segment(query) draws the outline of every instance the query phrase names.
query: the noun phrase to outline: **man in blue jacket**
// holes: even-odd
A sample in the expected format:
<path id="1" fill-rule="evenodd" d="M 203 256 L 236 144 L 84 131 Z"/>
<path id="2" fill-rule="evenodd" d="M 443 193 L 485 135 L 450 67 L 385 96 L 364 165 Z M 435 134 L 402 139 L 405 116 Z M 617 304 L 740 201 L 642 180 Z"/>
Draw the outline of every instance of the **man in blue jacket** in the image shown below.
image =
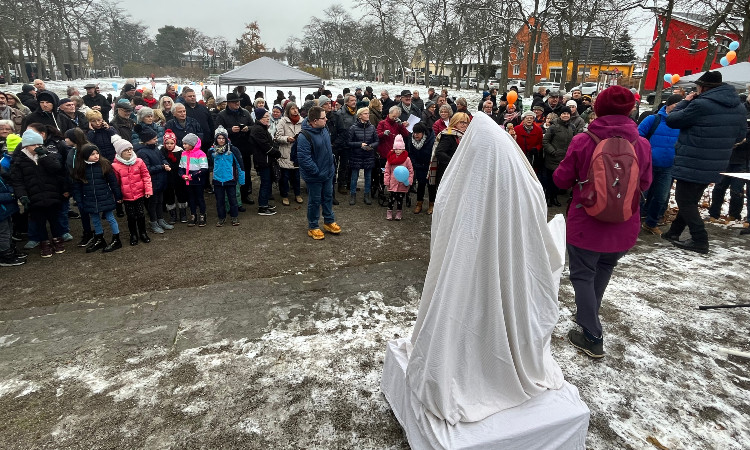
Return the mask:
<path id="1" fill-rule="evenodd" d="M 675 150 L 675 160 L 673 176 L 676 180 L 675 199 L 680 210 L 668 233 L 661 234 L 663 238 L 672 242 L 677 247 L 704 254 L 709 252 L 708 235 L 698 209 L 698 204 L 707 186 L 720 180 L 720 173 L 726 169 L 733 147 L 745 138 L 747 127 L 744 108 L 738 95 L 733 87 L 723 82 L 721 72 L 705 72 L 696 82 L 698 93 L 691 93 L 675 107 L 674 111 L 666 117 L 666 125 L 680 130 Z M 681 242 L 679 238 L 686 226 L 690 229 L 691 238 Z"/>
<path id="2" fill-rule="evenodd" d="M 308 111 L 308 116 L 302 123 L 302 132 L 298 135 L 297 156 L 301 176 L 305 181 L 308 191 L 308 235 L 316 240 L 324 239 L 325 235 L 319 226 L 320 210 L 322 205 L 324 222 L 323 229 L 332 234 L 337 234 L 341 233 L 341 227 L 336 224 L 333 209 L 333 182 L 335 173 L 334 157 L 329 134 L 326 124 L 327 118 L 325 112 L 322 108 L 315 106 Z M 310 136 L 310 140 L 306 137 L 306 133 Z"/>
<path id="3" fill-rule="evenodd" d="M 674 164 L 675 146 L 680 130 L 669 127 L 666 122 L 667 117 L 675 108 L 678 103 L 684 99 L 681 95 L 673 94 L 667 100 L 665 106 L 661 107 L 657 113 L 647 116 L 638 127 L 639 135 L 648 139 L 651 145 L 652 157 L 652 170 L 653 180 L 648 192 L 644 193 L 646 197 L 641 209 L 646 218 L 642 225 L 643 230 L 655 235 L 661 235 L 662 231 L 657 226 L 659 218 L 664 214 L 669 199 L 672 182 L 672 169 Z"/>

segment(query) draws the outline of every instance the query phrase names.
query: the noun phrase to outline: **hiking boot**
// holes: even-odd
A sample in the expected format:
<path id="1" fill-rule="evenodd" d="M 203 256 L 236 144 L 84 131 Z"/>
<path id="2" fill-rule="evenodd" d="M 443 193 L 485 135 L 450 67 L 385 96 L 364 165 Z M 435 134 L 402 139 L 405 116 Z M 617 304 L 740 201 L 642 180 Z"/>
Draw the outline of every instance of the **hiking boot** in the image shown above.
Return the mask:
<path id="1" fill-rule="evenodd" d="M 348 190 L 345 185 L 341 184 L 339 184 L 338 187 L 338 193 L 341 194 L 347 194 L 348 192 Z"/>
<path id="2" fill-rule="evenodd" d="M 52 246 L 54 250 L 55 253 L 60 254 L 64 253 L 65 251 L 64 246 L 64 242 L 62 237 L 57 237 L 52 239 Z"/>
<path id="3" fill-rule="evenodd" d="M 290 202 L 288 198 L 287 197 L 283 197 L 282 200 L 282 205 L 287 206 L 291 205 L 290 204 Z"/>
<path id="4" fill-rule="evenodd" d="M 393 220 L 393 215 L 392 210 L 388 209 L 386 213 L 386 219 L 390 221 L 391 220 Z"/>
<path id="5" fill-rule="evenodd" d="M 188 222 L 187 220 L 188 227 L 194 227 L 196 224 L 197 226 L 197 215 L 192 215 L 192 213 Z"/>
<path id="6" fill-rule="evenodd" d="M 97 234 L 92 241 L 86 248 L 86 253 L 91 253 L 101 249 L 105 248 L 107 244 L 103 238 L 103 234 Z"/>
<path id="7" fill-rule="evenodd" d="M 26 259 L 21 258 L 16 256 L 14 248 L 10 248 L 0 254 L 0 266 L 6 267 L 15 266 L 21 265 L 26 263 Z"/>
<path id="8" fill-rule="evenodd" d="M 151 231 L 156 234 L 162 234 L 164 233 L 164 229 L 159 226 L 158 222 L 150 222 Z"/>
<path id="9" fill-rule="evenodd" d="M 77 247 L 81 247 L 84 248 L 88 246 L 92 241 L 94 238 L 94 233 L 92 232 L 87 232 L 89 233 L 84 233 L 81 238 L 81 239 L 77 245 Z"/>
<path id="10" fill-rule="evenodd" d="M 356 203 L 356 194 L 351 194 L 350 196 L 349 205 L 355 205 Z"/>
<path id="11" fill-rule="evenodd" d="M 371 205 L 372 203 L 371 197 L 369 193 L 365 193 L 364 196 L 364 203 L 367 205 Z"/>
<path id="12" fill-rule="evenodd" d="M 174 226 L 170 224 L 165 220 L 162 218 L 163 219 L 158 219 L 157 222 L 162 229 L 167 230 L 171 230 L 175 227 Z"/>
<path id="13" fill-rule="evenodd" d="M 44 258 L 48 258 L 52 256 L 55 252 L 51 242 L 49 241 L 43 241 L 40 243 L 41 249 L 41 257 Z"/>
<path id="14" fill-rule="evenodd" d="M 198 220 L 198 226 L 201 227 L 205 227 L 207 223 L 205 214 L 200 214 Z"/>
<path id="15" fill-rule="evenodd" d="M 429 202 L 428 204 L 428 208 L 427 213 L 428 215 L 432 215 L 433 214 L 434 206 L 434 202 Z"/>
<path id="16" fill-rule="evenodd" d="M 120 240 L 119 233 L 117 234 L 113 234 L 112 239 L 112 241 L 101 251 L 104 253 L 108 253 L 116 250 L 122 248 L 122 244 Z"/>
<path id="17" fill-rule="evenodd" d="M 233 217 L 232 216 L 231 221 L 232 226 L 239 226 L 240 224 L 238 217 Z"/>
<path id="18" fill-rule="evenodd" d="M 308 236 L 312 237 L 315 240 L 321 240 L 325 238 L 325 236 L 322 230 L 318 228 L 314 229 L 309 229 L 308 232 Z"/>
<path id="19" fill-rule="evenodd" d="M 166 221 L 169 225 L 173 225 L 178 222 L 177 212 L 176 208 L 175 208 L 168 211 L 169 217 L 170 218 Z"/>
<path id="20" fill-rule="evenodd" d="M 679 239 L 680 235 L 676 235 L 671 233 L 668 231 L 661 234 L 661 238 L 666 240 L 670 242 L 679 242 Z"/>
<path id="21" fill-rule="evenodd" d="M 572 345 L 583 352 L 590 357 L 598 359 L 604 357 L 605 353 L 603 349 L 603 341 L 595 342 L 588 339 L 584 334 L 584 333 L 576 329 L 571 329 L 568 334 L 568 340 Z"/>
<path id="22" fill-rule="evenodd" d="M 131 246 L 133 246 L 138 245 L 139 241 L 138 235 L 135 233 L 130 232 L 130 238 L 129 242 Z"/>
<path id="23" fill-rule="evenodd" d="M 423 208 L 423 201 L 417 201 L 416 207 L 414 209 L 414 214 L 420 214 Z"/>
<path id="24" fill-rule="evenodd" d="M 258 215 L 264 216 L 268 216 L 275 215 L 276 211 L 271 209 L 268 207 L 261 207 L 259 208 L 258 209 Z"/>
<path id="25" fill-rule="evenodd" d="M 295 197 L 295 199 L 296 203 L 301 204 L 303 203 L 303 198 L 299 195 Z"/>
<path id="26" fill-rule="evenodd" d="M 672 241 L 673 245 L 679 248 L 703 254 L 709 253 L 709 246 L 708 242 L 696 242 L 691 238 L 684 241 Z"/>
<path id="27" fill-rule="evenodd" d="M 341 227 L 334 222 L 330 223 L 324 223 L 323 228 L 326 232 L 328 232 L 332 234 L 340 234 L 341 232 Z"/>
<path id="28" fill-rule="evenodd" d="M 216 226 L 219 227 L 223 227 L 226 221 L 226 218 L 223 218 L 218 220 Z"/>
<path id="29" fill-rule="evenodd" d="M 659 236 L 662 235 L 662 231 L 657 227 L 652 227 L 648 226 L 645 222 L 642 225 L 642 230 L 653 235 Z"/>
<path id="30" fill-rule="evenodd" d="M 402 220 L 402 210 L 397 210 L 395 216 L 395 220 L 399 221 Z"/>

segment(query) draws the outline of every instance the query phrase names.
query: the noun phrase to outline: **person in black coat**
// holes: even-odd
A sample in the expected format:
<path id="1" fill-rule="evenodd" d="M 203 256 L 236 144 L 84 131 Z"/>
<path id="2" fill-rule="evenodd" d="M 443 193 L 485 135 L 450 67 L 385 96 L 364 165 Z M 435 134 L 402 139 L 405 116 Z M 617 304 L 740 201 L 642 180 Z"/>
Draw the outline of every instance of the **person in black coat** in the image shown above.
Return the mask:
<path id="1" fill-rule="evenodd" d="M 174 133 L 177 139 L 177 145 L 182 147 L 182 140 L 187 134 L 192 133 L 198 136 L 202 141 L 204 134 L 204 132 L 199 123 L 195 119 L 188 117 L 185 105 L 178 103 L 173 107 L 174 117 L 165 124 L 165 129 L 171 129 Z"/>
<path id="2" fill-rule="evenodd" d="M 195 92 L 192 88 L 188 88 L 183 91 L 183 97 L 185 100 L 185 104 L 187 116 L 196 120 L 199 124 L 203 132 L 202 143 L 205 144 L 204 148 L 207 149 L 212 145 L 215 127 L 212 116 L 207 107 L 197 102 Z"/>
<path id="3" fill-rule="evenodd" d="M 418 214 L 422 211 L 425 191 L 427 184 L 427 178 L 435 137 L 431 127 L 427 127 L 425 123 L 420 122 L 413 127 L 412 134 L 408 139 L 405 139 L 406 149 L 412 162 L 414 173 L 414 184 L 417 190 L 417 203 L 413 213 Z"/>
<path id="4" fill-rule="evenodd" d="M 133 109 L 132 105 L 128 102 L 119 102 L 115 104 L 115 116 L 109 124 L 116 129 L 118 135 L 119 135 L 124 139 L 128 141 L 132 141 L 132 135 L 135 123 L 131 118 L 131 116 Z"/>
<path id="5" fill-rule="evenodd" d="M 264 108 L 256 108 L 254 112 L 257 120 L 250 129 L 249 139 L 253 154 L 253 160 L 255 168 L 261 180 L 258 198 L 258 215 L 272 215 L 276 213 L 275 207 L 270 207 L 268 203 L 271 195 L 272 180 L 271 176 L 271 172 L 273 160 L 281 156 L 280 150 L 273 148 L 273 143 L 268 129 L 270 118 L 270 113 Z"/>
<path id="6" fill-rule="evenodd" d="M 100 112 L 105 121 L 108 121 L 111 109 L 111 105 L 103 95 L 96 92 L 97 85 L 93 84 L 88 84 L 83 87 L 86 89 L 86 95 L 82 98 L 85 105 L 92 109 Z"/>
<path id="7" fill-rule="evenodd" d="M 351 171 L 350 184 L 350 205 L 356 204 L 356 191 L 358 178 L 360 169 L 364 170 L 364 178 L 365 182 L 364 191 L 364 201 L 368 206 L 372 203 L 370 198 L 372 175 L 372 170 L 376 165 L 377 147 L 379 143 L 376 128 L 370 122 L 370 114 L 369 107 L 362 107 L 357 112 L 357 121 L 352 125 L 348 131 L 349 149 L 349 167 Z"/>
<path id="8" fill-rule="evenodd" d="M 28 84 L 24 84 L 22 88 L 22 92 L 18 93 L 17 96 L 23 105 L 29 108 L 32 112 L 38 109 L 38 103 L 36 99 L 36 88 L 32 85 Z"/>
<path id="9" fill-rule="evenodd" d="M 40 91 L 37 95 L 38 106 L 37 110 L 33 112 L 25 118 L 22 124 L 21 132 L 25 131 L 29 124 L 34 123 L 40 123 L 53 126 L 63 133 L 69 129 L 75 128 L 75 124 L 64 114 L 57 113 L 57 109 L 58 105 L 56 96 L 47 91 Z"/>
<path id="10" fill-rule="evenodd" d="M 250 145 L 249 135 L 250 127 L 254 122 L 250 114 L 245 108 L 241 107 L 241 97 L 235 93 L 229 93 L 226 99 L 227 103 L 227 107 L 218 114 L 218 119 L 216 125 L 221 125 L 227 130 L 229 139 L 232 145 L 238 148 L 246 166 L 245 170 L 248 174 L 246 177 L 246 183 L 240 187 L 242 203 L 251 204 L 255 203 L 251 195 L 253 191 L 252 187 L 251 178 L 249 174 L 251 167 L 252 155 L 252 149 Z"/>
<path id="11" fill-rule="evenodd" d="M 158 136 L 155 130 L 150 127 L 138 124 L 135 129 L 141 140 L 142 144 L 135 149 L 137 156 L 144 161 L 151 177 L 152 188 L 153 192 L 152 196 L 145 200 L 151 228 L 154 233 L 160 234 L 167 230 L 175 228 L 164 220 L 162 213 L 164 205 L 164 192 L 167 187 L 167 176 L 171 169 L 169 163 L 157 145 Z"/>

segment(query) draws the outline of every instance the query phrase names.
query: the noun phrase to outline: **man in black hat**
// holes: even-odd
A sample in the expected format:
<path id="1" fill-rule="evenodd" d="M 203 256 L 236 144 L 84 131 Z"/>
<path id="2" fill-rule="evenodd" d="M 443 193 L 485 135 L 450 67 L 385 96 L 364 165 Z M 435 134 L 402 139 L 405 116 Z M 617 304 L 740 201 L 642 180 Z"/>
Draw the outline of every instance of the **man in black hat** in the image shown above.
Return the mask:
<path id="1" fill-rule="evenodd" d="M 548 98 L 544 104 L 544 112 L 545 118 L 549 113 L 554 113 L 559 116 L 561 110 L 565 105 L 560 102 L 561 95 L 560 91 L 556 90 L 550 92 Z"/>
<path id="2" fill-rule="evenodd" d="M 410 90 L 406 89 L 401 92 L 401 103 L 398 104 L 401 110 L 400 120 L 406 123 L 411 115 L 413 115 L 417 117 L 421 117 L 421 113 L 416 106 L 412 104 L 412 95 Z"/>
<path id="3" fill-rule="evenodd" d="M 40 91 L 37 95 L 37 99 L 39 105 L 37 109 L 24 119 L 21 129 L 22 134 L 30 124 L 36 123 L 40 123 L 53 126 L 63 133 L 69 129 L 76 127 L 69 118 L 63 114 L 57 114 L 58 101 L 56 96 L 49 91 Z"/>
<path id="4" fill-rule="evenodd" d="M 58 108 L 61 116 L 63 115 L 72 121 L 75 127 L 79 128 L 86 133 L 89 131 L 88 121 L 83 113 L 77 110 L 76 103 L 72 100 L 68 98 L 64 98 L 60 100 Z M 61 132 L 65 132 L 62 129 Z"/>
<path id="5" fill-rule="evenodd" d="M 671 128 L 680 130 L 675 149 L 673 176 L 676 180 L 675 198 L 679 211 L 668 232 L 662 234 L 663 238 L 670 241 L 677 247 L 701 253 L 708 253 L 709 249 L 708 235 L 698 209 L 698 205 L 707 186 L 720 181 L 720 172 L 726 170 L 733 148 L 745 139 L 747 129 L 746 112 L 735 89 L 722 81 L 722 75 L 719 71 L 709 72 L 703 74 L 696 82 L 699 91 L 688 94 L 686 98 L 675 106 L 674 110 L 666 118 L 666 124 Z M 686 227 L 689 227 L 691 237 L 683 242 L 678 239 Z"/>
<path id="6" fill-rule="evenodd" d="M 228 137 L 232 144 L 240 150 L 246 173 L 246 183 L 240 187 L 241 197 L 242 203 L 253 205 L 255 202 L 252 197 L 252 184 L 250 175 L 252 162 L 252 148 L 250 144 L 249 136 L 250 126 L 254 123 L 250 114 L 246 109 L 241 107 L 242 97 L 234 91 L 226 95 L 226 103 L 227 107 L 218 114 L 217 124 L 222 126 L 228 131 Z"/>
<path id="7" fill-rule="evenodd" d="M 97 85 L 93 83 L 89 83 L 84 86 L 86 94 L 83 98 L 84 104 L 93 110 L 99 111 L 106 122 L 108 120 L 111 107 L 106 98 L 101 94 L 96 92 Z"/>

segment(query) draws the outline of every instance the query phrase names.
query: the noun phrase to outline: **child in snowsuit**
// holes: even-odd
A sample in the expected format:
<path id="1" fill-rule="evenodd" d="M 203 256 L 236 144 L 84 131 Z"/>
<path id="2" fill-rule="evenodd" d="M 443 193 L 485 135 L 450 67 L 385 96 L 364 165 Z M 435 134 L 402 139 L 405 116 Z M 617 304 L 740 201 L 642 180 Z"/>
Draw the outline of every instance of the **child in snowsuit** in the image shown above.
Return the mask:
<path id="1" fill-rule="evenodd" d="M 122 192 L 122 199 L 127 217 L 128 227 L 130 234 L 130 245 L 137 245 L 139 240 L 145 243 L 150 242 L 145 223 L 144 200 L 150 198 L 153 193 L 151 177 L 144 161 L 137 157 L 132 148 L 132 143 L 117 136 L 112 139 L 116 152 L 115 161 L 112 166 L 117 176 Z"/>
<path id="2" fill-rule="evenodd" d="M 413 182 L 414 174 L 412 163 L 405 148 L 405 144 L 401 135 L 397 135 L 394 140 L 393 149 L 388 153 L 384 176 L 384 183 L 390 193 L 388 208 L 386 216 L 387 220 L 393 220 L 395 202 L 395 220 L 401 220 L 403 215 L 403 201 L 406 193 Z M 406 184 L 395 179 L 394 172 L 398 166 L 403 166 L 408 170 L 409 176 Z"/>
<path id="3" fill-rule="evenodd" d="M 217 224 L 218 228 L 224 225 L 226 218 L 226 212 L 225 199 L 228 199 L 232 226 L 239 226 L 238 215 L 238 204 L 235 190 L 237 184 L 243 185 L 245 181 L 245 174 L 241 161 L 235 156 L 240 153 L 237 148 L 229 143 L 227 130 L 223 126 L 219 125 L 215 132 L 215 139 L 213 147 L 209 151 L 209 158 L 213 160 L 214 173 L 213 178 L 213 183 L 216 200 L 218 220 Z"/>

